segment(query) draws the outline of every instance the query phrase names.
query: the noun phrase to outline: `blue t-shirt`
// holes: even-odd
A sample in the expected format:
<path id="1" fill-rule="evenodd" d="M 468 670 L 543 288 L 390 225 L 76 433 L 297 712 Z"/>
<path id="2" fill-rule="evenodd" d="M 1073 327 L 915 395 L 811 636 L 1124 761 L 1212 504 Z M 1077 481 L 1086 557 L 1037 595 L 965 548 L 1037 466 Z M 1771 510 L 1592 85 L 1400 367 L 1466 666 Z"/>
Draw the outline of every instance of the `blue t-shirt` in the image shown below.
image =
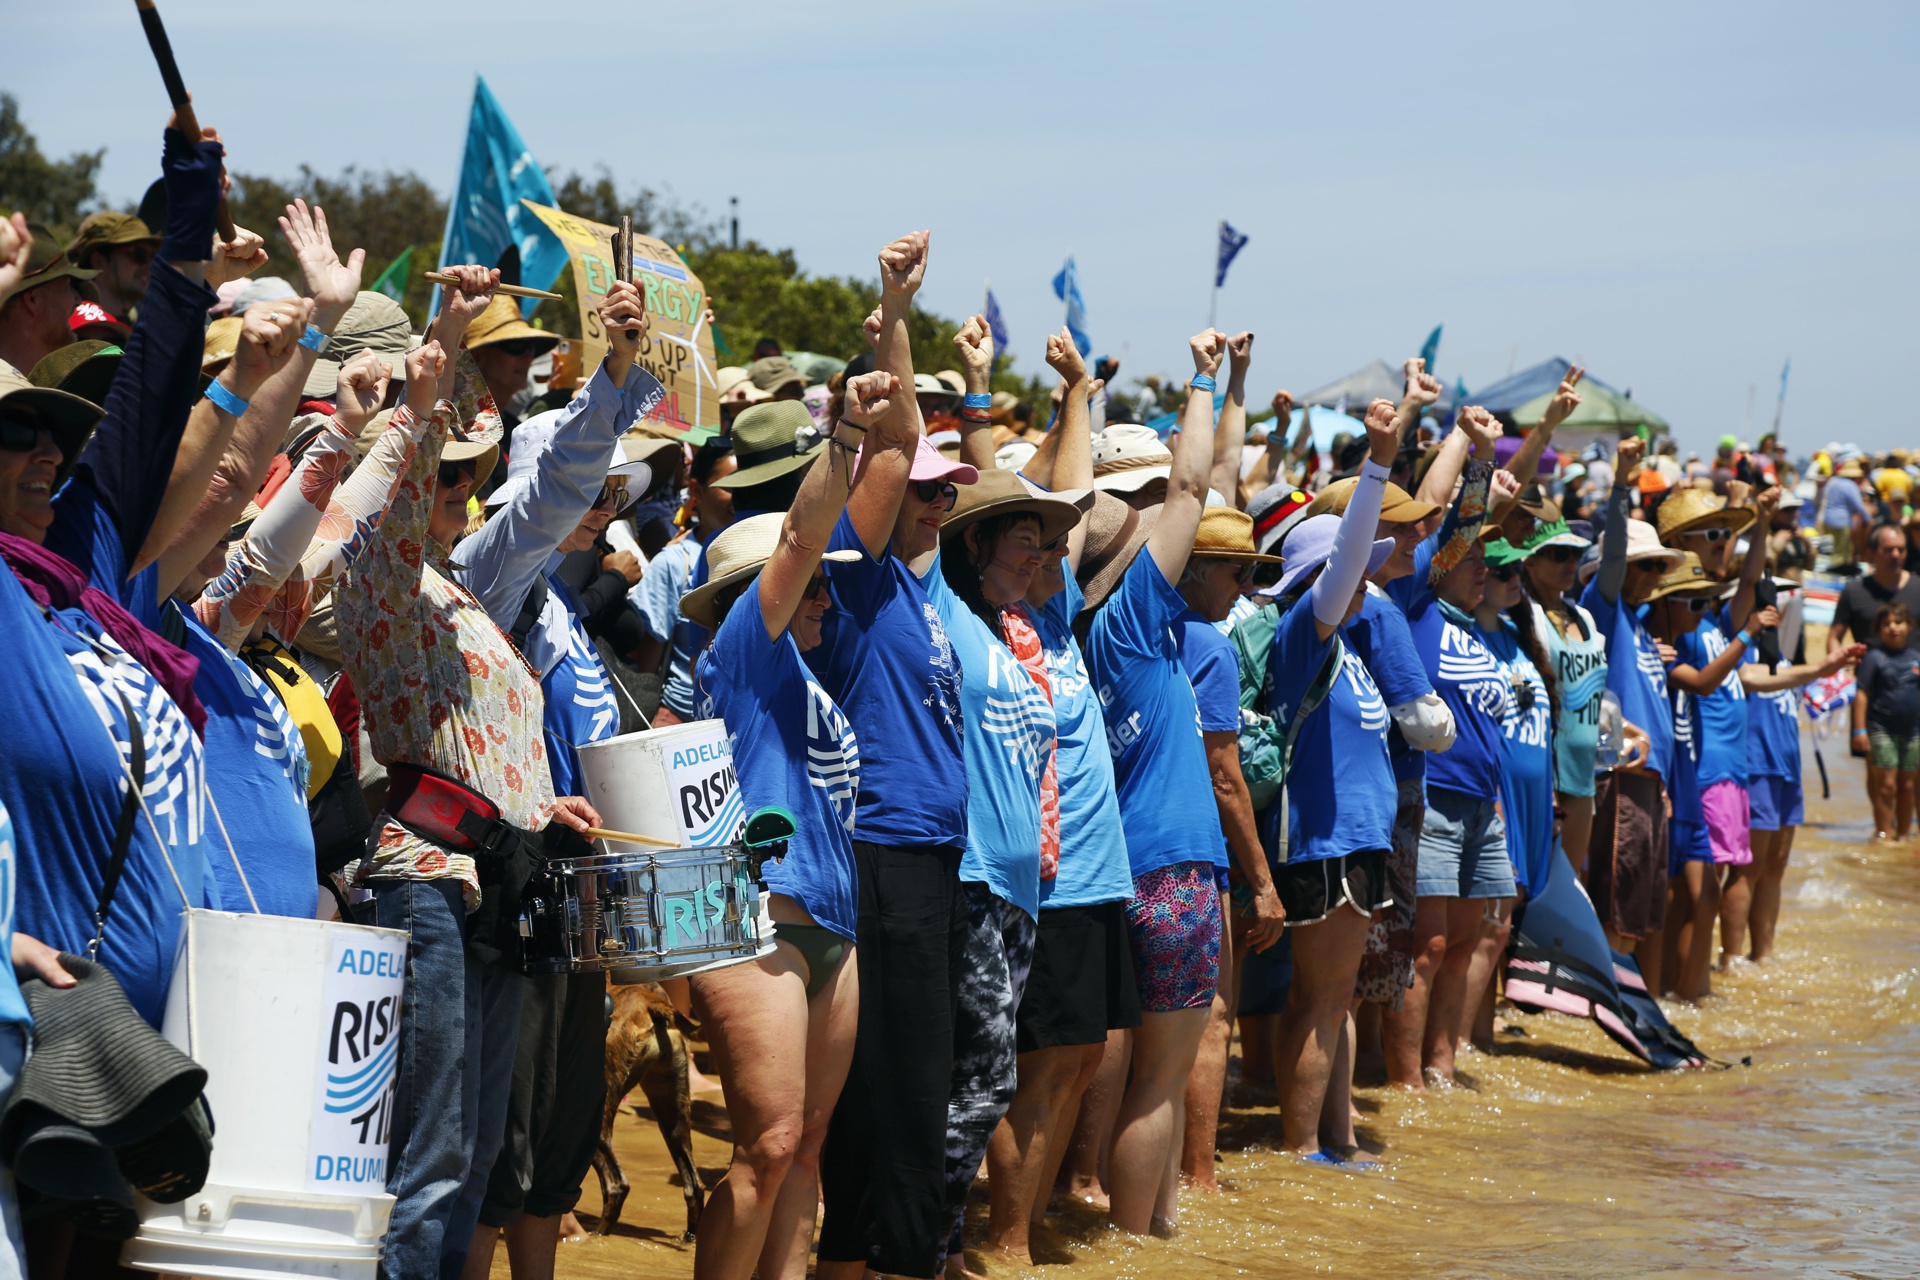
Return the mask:
<path id="1" fill-rule="evenodd" d="M 783 860 L 766 864 L 767 888 L 796 899 L 817 923 L 852 941 L 857 917 L 856 875 L 850 847 L 863 766 L 853 727 L 808 670 L 790 632 L 770 641 L 764 624 L 757 577 L 735 603 L 697 662 L 696 705 L 701 718 L 722 718 L 730 737 L 738 788 L 748 815 L 766 806 L 781 806 L 794 815 L 797 828 Z"/>
<path id="2" fill-rule="evenodd" d="M 132 750 L 121 695 L 142 725 L 146 759 L 143 794 L 155 826 L 137 811 L 125 870 L 111 907 L 100 958 L 120 981 L 134 1009 L 156 1028 L 162 1019 L 176 955 L 183 905 L 215 906 L 209 887 L 204 748 L 184 715 L 153 678 L 81 610 L 56 610 L 50 623 L 10 572 L 0 572 L 0 634 L 7 635 L 9 677 L 0 686 L 0 796 L 14 823 L 18 877 L 15 928 L 68 953 L 85 954 L 124 796 L 124 766 Z M 180 888 L 162 856 L 161 840 L 180 879 Z"/>
<path id="3" fill-rule="evenodd" d="M 1362 609 L 1342 630 L 1343 641 L 1367 668 L 1388 708 L 1412 702 L 1434 691 L 1403 611 L 1381 588 L 1369 583 Z M 1396 782 L 1422 782 L 1426 774 L 1426 752 L 1409 747 L 1397 726 L 1389 726 L 1389 751 Z"/>
<path id="4" fill-rule="evenodd" d="M 1506 618 L 1494 633 L 1476 627 L 1476 633 L 1498 663 L 1511 689 L 1527 691 L 1510 696 L 1501 723 L 1501 802 L 1507 830 L 1507 848 L 1517 881 L 1532 894 L 1542 889 L 1553 849 L 1554 759 L 1551 738 L 1551 711 L 1546 686 L 1536 666 L 1521 647 L 1514 622 Z"/>
<path id="5" fill-rule="evenodd" d="M 1144 548 L 1094 616 L 1084 652 L 1104 711 L 1133 878 L 1166 866 L 1189 862 L 1213 864 L 1223 839 L 1199 726 L 1199 711 L 1170 628 L 1186 604 Z"/>
<path id="6" fill-rule="evenodd" d="M 1428 678 L 1453 715 L 1457 729 L 1454 745 L 1427 761 L 1426 780 L 1429 787 L 1439 787 L 1482 800 L 1495 800 L 1500 796 L 1501 724 L 1508 710 L 1511 685 L 1483 641 L 1471 617 L 1429 594 L 1414 603 L 1408 613 L 1408 624 Z"/>
<path id="7" fill-rule="evenodd" d="M 17 868 L 13 827 L 4 804 L 0 804 L 0 937 L 11 939 L 13 931 Z M 0 1022 L 19 1025 L 30 1025 L 31 1019 L 12 967 L 9 962 L 0 969 Z"/>
<path id="8" fill-rule="evenodd" d="M 208 814 L 211 871 L 224 910 L 247 914 L 256 903 L 263 914 L 312 919 L 320 897 L 311 824 L 306 799 L 309 766 L 302 738 L 278 696 L 265 687 L 259 676 L 208 632 L 188 610 L 181 609 L 185 622 L 185 649 L 201 664 L 193 685 L 207 715 L 204 738 L 208 787 L 219 817 Z M 237 852 L 247 883 L 243 885 L 233 859 Z"/>
<path id="9" fill-rule="evenodd" d="M 628 591 L 628 600 L 639 613 L 651 637 L 670 645 L 669 663 L 661 701 L 687 721 L 695 718 L 691 668 L 695 651 L 694 624 L 680 612 L 680 599 L 691 588 L 694 572 L 705 546 L 698 529 L 662 548 L 647 565 L 641 581 Z"/>
<path id="10" fill-rule="evenodd" d="M 960 690 L 966 728 L 962 741 L 967 779 L 967 842 L 960 868 L 961 881 L 985 883 L 995 894 L 1033 917 L 1038 917 L 1041 831 L 1040 785 L 1055 737 L 1054 713 L 1046 691 L 1039 686 L 1004 642 L 956 595 L 944 579 L 938 555 L 921 582 L 953 644 L 962 675 Z"/>
<path id="11" fill-rule="evenodd" d="M 619 709 L 612 681 L 580 621 L 577 601 L 557 571 L 546 574 L 547 587 L 566 606 L 568 625 L 568 649 L 541 680 L 544 701 L 543 730 L 555 796 L 585 795 L 576 748 L 614 737 L 619 733 Z"/>
<path id="12" fill-rule="evenodd" d="M 1666 780 L 1673 809 L 1672 816 L 1674 822 L 1704 823 L 1699 776 L 1699 722 L 1696 699 L 1676 684 L 1670 690 L 1672 737 L 1671 773 Z"/>
<path id="13" fill-rule="evenodd" d="M 925 590 L 903 563 L 884 548 L 878 557 L 869 555 L 848 514 L 843 514 L 830 540 L 830 550 L 858 550 L 859 561 L 827 563 L 834 604 L 825 616 L 822 643 L 805 655 L 806 662 L 869 748 L 859 795 L 858 833 L 862 840 L 890 846 L 944 846 L 965 849 L 967 821 L 967 777 L 963 761 L 960 674 L 950 638 Z"/>
<path id="14" fill-rule="evenodd" d="M 1655 641 L 1642 622 L 1639 607 L 1628 602 L 1624 594 L 1611 603 L 1604 598 L 1597 576 L 1587 585 L 1580 602 L 1592 616 L 1600 633 L 1607 638 L 1607 668 L 1606 687 L 1616 693 L 1625 720 L 1645 730 L 1651 742 L 1647 766 L 1671 787 L 1674 729 L 1667 694 L 1666 669 Z"/>
<path id="15" fill-rule="evenodd" d="M 1182 664 L 1193 688 L 1202 732 L 1238 732 L 1240 724 L 1239 682 L 1237 658 L 1228 636 L 1189 607 L 1174 620 L 1173 633 Z M 1225 868 L 1230 864 L 1224 836 L 1214 855 L 1215 866 Z"/>
<path id="16" fill-rule="evenodd" d="M 1387 747 L 1389 710 L 1366 665 L 1351 649 L 1346 649 L 1326 700 L 1305 718 L 1292 749 L 1287 780 L 1288 862 L 1339 858 L 1358 851 L 1390 849 L 1398 796 Z M 1314 682 L 1336 637 L 1320 640 L 1308 594 L 1279 618 L 1273 645 L 1271 711 L 1277 723 L 1290 726 L 1296 708 Z M 1270 858 L 1278 853 L 1277 804 L 1268 808 L 1263 833 Z"/>
<path id="17" fill-rule="evenodd" d="M 1040 883 L 1041 908 L 1089 906 L 1133 897 L 1131 872 L 1104 716 L 1071 624 L 1085 600 L 1073 573 L 1066 572 L 1064 588 L 1034 613 L 1034 624 L 1042 642 L 1051 689 L 1056 730 L 1056 771 L 1059 794 L 1061 852 L 1056 877 Z"/>
<path id="18" fill-rule="evenodd" d="M 1798 781 L 1801 775 L 1801 759 L 1799 725 L 1800 692 L 1792 689 L 1755 694 L 1749 709 L 1748 726 L 1748 778 L 1763 776 L 1787 778 Z"/>
<path id="19" fill-rule="evenodd" d="M 1698 784 L 1702 789 L 1730 779 L 1744 788 L 1748 783 L 1747 749 L 1748 698 L 1736 665 L 1713 692 L 1697 698 L 1696 723 L 1699 731 L 1698 752 Z M 1694 631 L 1679 638 L 1674 646 L 1681 662 L 1702 671 L 1731 645 L 1725 608 L 1709 611 Z"/>

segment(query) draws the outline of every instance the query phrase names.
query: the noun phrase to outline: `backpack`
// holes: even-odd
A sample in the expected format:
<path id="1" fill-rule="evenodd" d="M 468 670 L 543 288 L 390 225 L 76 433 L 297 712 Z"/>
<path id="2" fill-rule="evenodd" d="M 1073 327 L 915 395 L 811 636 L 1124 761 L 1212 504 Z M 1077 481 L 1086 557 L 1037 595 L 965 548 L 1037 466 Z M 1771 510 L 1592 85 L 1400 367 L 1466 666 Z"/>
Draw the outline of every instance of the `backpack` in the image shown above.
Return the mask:
<path id="1" fill-rule="evenodd" d="M 1271 805 L 1279 795 L 1289 768 L 1292 747 L 1307 717 L 1325 701 L 1343 659 L 1343 644 L 1335 634 L 1328 655 L 1288 724 L 1283 728 L 1267 711 L 1272 684 L 1270 670 L 1272 640 L 1280 617 L 1276 606 L 1267 605 L 1238 624 L 1231 633 L 1241 667 L 1242 709 L 1238 743 L 1242 773 L 1256 814 Z"/>

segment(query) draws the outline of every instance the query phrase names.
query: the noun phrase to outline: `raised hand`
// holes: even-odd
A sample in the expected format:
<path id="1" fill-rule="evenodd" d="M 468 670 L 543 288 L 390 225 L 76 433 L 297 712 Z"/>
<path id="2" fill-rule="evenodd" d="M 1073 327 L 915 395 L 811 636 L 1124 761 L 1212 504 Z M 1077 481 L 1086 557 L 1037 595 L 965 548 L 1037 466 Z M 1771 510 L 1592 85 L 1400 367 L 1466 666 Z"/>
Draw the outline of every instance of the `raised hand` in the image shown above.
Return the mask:
<path id="1" fill-rule="evenodd" d="M 1503 436 L 1503 428 L 1488 410 L 1480 406 L 1469 406 L 1460 412 L 1457 422 L 1473 444 L 1476 456 L 1490 457 L 1494 442 Z"/>
<path id="2" fill-rule="evenodd" d="M 1243 331 L 1227 339 L 1230 375 L 1234 378 L 1243 378 L 1249 365 L 1254 336 L 1250 331 Z"/>
<path id="3" fill-rule="evenodd" d="M 380 411 L 388 388 L 391 374 L 391 365 L 370 351 L 363 350 L 341 367 L 338 377 L 336 396 L 336 415 L 342 424 L 355 435 Z"/>
<path id="4" fill-rule="evenodd" d="M 863 322 L 863 328 L 870 345 L 877 351 L 879 339 L 882 328 L 881 309 L 876 307 Z"/>
<path id="5" fill-rule="evenodd" d="M 1424 358 L 1415 357 L 1404 361 L 1405 389 L 1403 395 L 1403 401 L 1422 408 L 1437 403 L 1442 388 L 1438 379 L 1424 371 Z"/>
<path id="6" fill-rule="evenodd" d="M 437 339 L 431 338 L 419 347 L 412 350 L 406 355 L 407 385 L 406 404 L 416 417 L 423 419 L 431 415 L 438 400 L 438 381 L 449 363 L 447 355 Z"/>
<path id="7" fill-rule="evenodd" d="M 205 266 L 204 278 L 209 287 L 216 287 L 230 281 L 243 278 L 265 264 L 268 259 L 264 238 L 244 228 L 235 227 L 235 238 L 231 241 L 223 240 L 216 231 L 211 255 Z"/>
<path id="8" fill-rule="evenodd" d="M 1226 335 L 1215 329 L 1210 328 L 1189 339 L 1190 350 L 1197 375 L 1210 377 L 1216 373 L 1225 354 L 1227 341 Z"/>
<path id="9" fill-rule="evenodd" d="M 991 375 L 994 351 L 990 328 L 982 316 L 976 315 L 969 318 L 955 335 L 954 344 L 963 365 L 969 390 L 974 390 L 978 380 L 980 390 L 984 390 Z"/>
<path id="10" fill-rule="evenodd" d="M 1752 492 L 1752 486 L 1745 481 L 1733 480 L 1728 482 L 1725 506 L 1729 508 L 1738 508 L 1746 506 L 1748 499 Z"/>
<path id="11" fill-rule="evenodd" d="M 360 288 L 365 251 L 355 247 L 344 264 L 339 258 L 331 240 L 324 210 L 316 205 L 309 209 L 304 200 L 297 198 L 278 220 L 282 233 L 301 268 L 308 291 L 324 314 L 336 320 L 353 303 Z"/>
<path id="12" fill-rule="evenodd" d="M 241 336 L 229 368 L 231 375 L 228 388 L 245 400 L 290 359 L 312 313 L 313 302 L 305 298 L 292 298 L 250 307 L 245 315 Z"/>
<path id="13" fill-rule="evenodd" d="M 443 269 L 458 279 L 458 285 L 442 287 L 442 314 L 436 324 L 436 335 L 456 348 L 469 324 L 482 313 L 493 300 L 500 277 L 500 270 L 470 265 L 453 265 Z"/>
<path id="14" fill-rule="evenodd" d="M 917 291 L 921 285 L 927 260 L 930 236 L 929 231 L 919 231 L 903 236 L 884 247 L 878 254 L 883 294 L 896 297 L 909 297 Z"/>
<path id="15" fill-rule="evenodd" d="M 25 269 L 32 245 L 32 235 L 28 228 L 24 213 L 16 212 L 9 218 L 0 220 L 0 303 L 4 302 L 18 286 L 25 273 Z"/>
<path id="16" fill-rule="evenodd" d="M 1284 424 L 1290 421 L 1292 413 L 1295 407 L 1295 401 L 1289 392 L 1283 389 L 1276 392 L 1270 402 L 1281 430 L 1284 430 Z"/>
<path id="17" fill-rule="evenodd" d="M 1395 403 L 1379 397 L 1369 404 L 1365 417 L 1365 425 L 1370 445 L 1370 459 L 1381 466 L 1390 466 L 1398 449 L 1400 436 Z"/>
<path id="18" fill-rule="evenodd" d="M 1549 429 L 1556 427 L 1567 419 L 1582 401 L 1575 388 L 1584 374 L 1584 366 L 1576 366 L 1570 368 L 1560 383 L 1537 425 Z"/>
<path id="19" fill-rule="evenodd" d="M 842 416 L 857 427 L 868 427 L 884 418 L 892 404 L 891 398 L 900 392 L 900 384 L 896 375 L 886 371 L 875 371 L 855 376 L 845 384 Z"/>
<path id="20" fill-rule="evenodd" d="M 1628 484 L 1637 479 L 1645 452 L 1645 441 L 1636 435 L 1627 437 L 1619 442 L 1616 453 L 1614 484 Z"/>
<path id="21" fill-rule="evenodd" d="M 649 321 L 640 287 L 630 282 L 614 282 L 598 307 L 598 315 L 612 355 L 629 362 L 636 356 L 649 327 Z"/>
<path id="22" fill-rule="evenodd" d="M 1086 379 L 1087 372 L 1084 360 L 1067 329 L 1063 327 L 1059 334 L 1049 334 L 1046 343 L 1046 362 L 1060 377 L 1067 386 L 1071 387 Z"/>

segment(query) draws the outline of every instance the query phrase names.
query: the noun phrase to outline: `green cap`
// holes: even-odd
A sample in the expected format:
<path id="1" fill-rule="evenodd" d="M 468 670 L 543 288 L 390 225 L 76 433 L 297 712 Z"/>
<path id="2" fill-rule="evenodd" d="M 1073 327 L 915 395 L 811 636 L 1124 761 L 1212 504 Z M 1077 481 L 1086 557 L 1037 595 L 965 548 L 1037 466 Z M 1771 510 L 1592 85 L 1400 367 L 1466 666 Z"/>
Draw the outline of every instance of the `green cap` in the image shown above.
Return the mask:
<path id="1" fill-rule="evenodd" d="M 1527 558 L 1529 553 L 1513 546 L 1503 538 L 1497 538 L 1483 543 L 1483 556 L 1488 569 L 1495 569 L 1522 562 Z"/>
<path id="2" fill-rule="evenodd" d="M 117 371 L 124 352 L 119 346 L 100 340 L 85 340 L 58 348 L 37 362 L 28 373 L 28 380 L 37 387 L 57 389 L 76 395 L 104 409 L 104 399 Z"/>
<path id="3" fill-rule="evenodd" d="M 162 240 L 137 216 L 118 212 L 102 211 L 90 215 L 83 221 L 75 238 L 67 247 L 66 256 L 76 264 L 83 262 L 92 251 L 145 243 L 157 249 Z"/>

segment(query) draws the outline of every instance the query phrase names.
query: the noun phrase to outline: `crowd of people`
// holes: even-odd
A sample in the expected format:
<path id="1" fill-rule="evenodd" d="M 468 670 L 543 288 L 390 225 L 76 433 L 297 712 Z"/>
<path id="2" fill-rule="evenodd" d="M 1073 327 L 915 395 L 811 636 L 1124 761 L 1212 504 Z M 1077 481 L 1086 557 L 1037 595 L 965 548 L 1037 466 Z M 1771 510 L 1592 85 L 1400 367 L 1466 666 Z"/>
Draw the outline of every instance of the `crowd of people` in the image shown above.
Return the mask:
<path id="1" fill-rule="evenodd" d="M 381 1270 L 390 1277 L 486 1276 L 503 1231 L 515 1277 L 549 1276 L 602 1120 L 606 974 L 528 975 L 518 952 L 523 857 L 598 827 L 578 754 L 632 722 L 722 721 L 746 811 L 784 807 L 796 831 L 765 875 L 773 937 L 756 957 L 672 985 L 712 1052 L 734 1136 L 733 1161 L 697 1223 L 698 1276 L 824 1277 L 966 1275 L 969 1256 L 1021 1264 L 1057 1193 L 1102 1207 L 1121 1232 L 1175 1233 L 1182 1183 L 1208 1188 L 1236 1026 L 1245 1085 L 1276 1091 L 1285 1149 L 1309 1163 L 1365 1172 L 1350 1097 L 1357 1061 L 1404 1090 L 1449 1089 L 1490 1034 L 1514 915 L 1556 875 L 1581 876 L 1611 943 L 1635 959 L 1650 991 L 1699 1000 L 1719 967 L 1770 957 L 1802 794 L 1797 687 L 1867 659 L 1859 724 L 1883 831 L 1906 830 L 1920 758 L 1920 662 L 1904 646 L 1920 604 L 1901 521 L 1858 529 L 1843 490 L 1817 495 L 1873 553 L 1817 662 L 1806 661 L 1793 595 L 1813 556 L 1783 455 L 1732 448 L 1696 476 L 1636 435 L 1565 460 L 1549 444 L 1580 398 L 1578 369 L 1520 435 L 1477 406 L 1438 420 L 1439 382 L 1411 359 L 1402 399 L 1367 405 L 1363 431 L 1324 457 L 1291 436 L 1285 391 L 1266 437 L 1248 431 L 1252 333 L 1198 332 L 1179 423 L 1167 437 L 1124 416 L 1065 331 L 1046 342 L 1059 393 L 1037 413 L 990 389 L 996 352 L 983 318 L 959 329 L 953 371 L 915 369 L 908 320 L 930 258 L 926 231 L 884 246 L 868 348 L 817 386 L 772 346 L 722 376 L 723 430 L 697 446 L 661 415 L 662 387 L 636 360 L 649 320 L 638 288 L 615 282 L 597 308 L 607 356 L 577 380 L 529 378 L 557 337 L 525 323 L 492 267 L 461 266 L 422 335 L 335 250 L 323 211 L 296 200 L 277 227 L 299 282 L 259 289 L 265 237 L 216 231 L 224 148 L 168 129 L 156 221 L 96 214 L 69 244 L 17 217 L 0 225 L 0 597 L 13 676 L 0 703 L 0 837 L 16 982 L 0 982 L 0 1092 L 12 1087 L 31 1035 L 19 983 L 73 984 L 61 954 L 96 957 L 151 1026 L 164 1018 L 185 905 L 379 924 L 409 936 L 386 1186 L 395 1199 Z M 77 1274 L 94 1246 L 56 1202 L 8 1194 L 3 1273 Z M 964 1230 L 969 1193 L 984 1166 L 991 1204 L 983 1238 Z M 421 816 L 428 793 L 486 821 L 435 824 Z"/>

